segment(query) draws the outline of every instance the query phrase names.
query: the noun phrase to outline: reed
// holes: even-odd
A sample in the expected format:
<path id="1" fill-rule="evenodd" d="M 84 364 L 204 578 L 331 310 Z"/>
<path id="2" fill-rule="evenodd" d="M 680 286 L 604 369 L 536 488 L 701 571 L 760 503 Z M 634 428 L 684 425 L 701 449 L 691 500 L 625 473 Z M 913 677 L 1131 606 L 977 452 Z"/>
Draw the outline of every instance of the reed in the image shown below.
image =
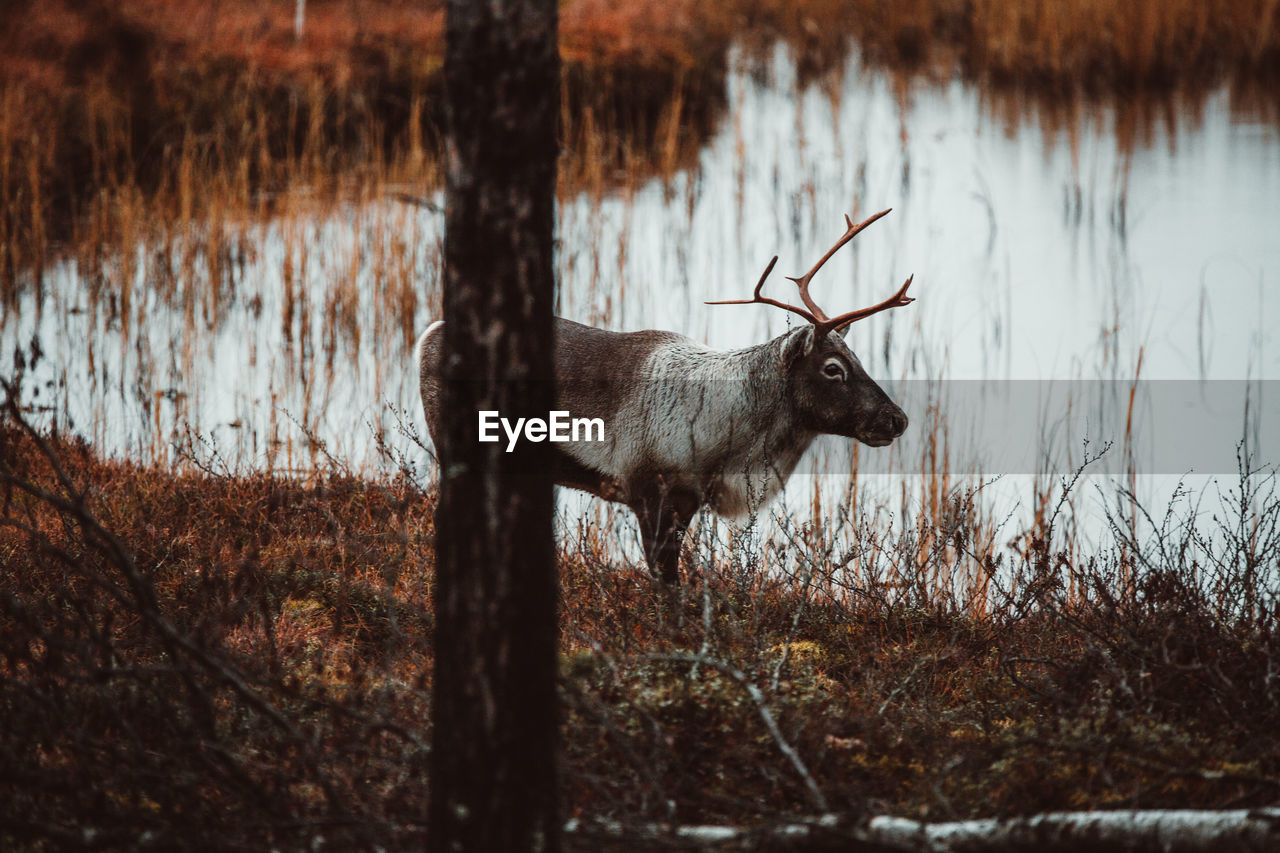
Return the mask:
<path id="1" fill-rule="evenodd" d="M 292 4 L 226 0 L 214 5 L 147 0 L 80 3 L 51 0 L 24 8 L 22 23 L 0 36 L 0 298 L 11 306 L 20 279 L 39 283 L 52 257 L 65 249 L 118 241 L 126 214 L 143 230 L 222 215 L 266 217 L 297 203 L 300 190 L 312 204 L 355 197 L 377 186 L 438 186 L 443 4 L 380 0 L 362 4 L 312 3 L 301 40 L 293 37 Z M 1273 84 L 1280 69 L 1280 10 L 1275 0 L 1020 2 L 1012 0 L 913 0 L 905 3 L 751 0 L 612 3 L 572 0 L 561 8 L 564 82 L 562 191 L 602 190 L 686 167 L 722 112 L 728 46 L 737 39 L 748 62 L 764 56 L 778 38 L 792 44 L 803 82 L 839 68 L 855 46 L 864 60 L 936 79 L 961 74 L 998 90 L 1064 99 L 1092 93 L 1199 91 L 1230 78 L 1242 87 L 1238 102 L 1276 112 Z"/>

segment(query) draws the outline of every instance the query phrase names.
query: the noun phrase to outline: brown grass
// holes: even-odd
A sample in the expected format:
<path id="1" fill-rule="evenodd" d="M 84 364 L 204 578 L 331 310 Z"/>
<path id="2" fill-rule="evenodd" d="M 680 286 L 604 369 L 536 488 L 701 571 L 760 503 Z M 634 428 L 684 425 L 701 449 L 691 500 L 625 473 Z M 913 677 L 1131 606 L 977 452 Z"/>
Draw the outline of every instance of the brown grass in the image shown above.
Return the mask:
<path id="1" fill-rule="evenodd" d="M 818 525 L 796 530 L 776 558 L 725 546 L 696 552 L 701 572 L 673 608 L 635 567 L 618 565 L 596 530 L 561 558 L 565 805 L 569 814 L 750 823 L 815 809 L 810 792 L 764 727 L 755 700 L 721 669 L 672 659 L 697 653 L 740 671 L 762 690 L 785 735 L 836 809 L 944 817 L 1119 806 L 1220 806 L 1274 803 L 1280 778 L 1275 589 L 1277 503 L 1263 494 L 1242 501 L 1235 545 L 1207 554 L 1193 526 L 1159 538 L 1159 552 L 1123 537 L 1085 554 L 1055 531 L 1053 490 L 1036 496 L 1037 520 L 1002 551 L 980 509 L 926 462 L 926 508 L 898 535 L 864 512 L 853 521 L 855 552 Z M 319 833 L 335 846 L 420 843 L 429 727 L 432 500 L 405 478 L 372 482 L 339 475 L 220 477 L 102 460 L 74 441 L 52 442 L 71 479 L 63 483 L 31 437 L 5 421 L 0 445 L 0 846 L 82 845 L 86 828 L 104 845 L 132 846 L 145 831 L 159 844 L 304 847 Z M 0 28 L 0 292 L 5 304 L 60 251 L 77 252 L 91 273 L 115 250 L 151 233 L 200 234 L 199 224 L 269 216 L 293 206 L 436 183 L 441 13 L 420 3 L 309 2 L 306 38 L 293 41 L 290 3 L 141 1 L 87 4 L 50 0 L 21 8 L 21 26 Z M 1273 82 L 1278 65 L 1277 3 L 858 2 L 572 3 L 563 4 L 565 187 L 596 191 L 684 166 L 718 116 L 728 42 L 744 38 L 749 58 L 781 36 L 793 44 L 807 79 L 839 67 L 855 34 L 866 59 L 937 78 L 959 73 L 1024 95 L 1198 89 L 1229 76 Z M 234 264 L 235 242 L 214 228 L 151 282 L 207 314 L 218 302 L 184 288 L 197 254 L 213 266 Z M 385 261 L 400 337 L 407 342 L 421 284 Z M 334 291 L 322 318 L 286 309 L 285 328 L 314 323 L 353 336 L 349 291 Z M 133 276 L 123 268 L 109 276 L 127 325 Z"/>
<path id="2" fill-rule="evenodd" d="M 831 808 L 849 816 L 870 812 L 938 818 L 1118 807 L 1235 807 L 1273 803 L 1280 788 L 1280 689 L 1271 675 L 1280 656 L 1272 572 L 1280 545 L 1280 504 L 1254 474 L 1242 495 L 1244 537 L 1216 552 L 1194 544 L 1212 530 L 1165 530 L 1154 546 L 1117 540 L 1083 556 L 1067 552 L 1046 516 L 1015 556 L 973 551 L 972 512 L 963 508 L 942 526 L 924 516 L 897 535 L 862 517 L 854 567 L 819 529 L 799 529 L 782 552 L 693 548 L 698 568 L 674 604 L 635 567 L 617 565 L 593 529 L 566 546 L 561 562 L 562 793 L 566 816 L 754 824 L 817 810 L 813 793 L 762 721 L 761 706 L 734 673 L 753 685 Z M 334 846 L 399 848 L 422 842 L 430 723 L 433 498 L 402 478 L 373 482 L 320 473 L 308 480 L 180 474 L 99 459 L 78 443 L 52 439 L 48 456 L 12 419 L 0 431 L 0 559 L 4 567 L 0 648 L 0 844 L 25 850 L 92 837 L 108 845 L 133 847 L 144 832 L 162 847 L 307 847 L 318 834 Z M 987 604 L 947 588 L 976 561 Z"/>
<path id="3" fill-rule="evenodd" d="M 20 275 L 38 282 L 50 259 L 65 246 L 94 246 L 180 219 L 271 215 L 292 190 L 305 187 L 309 203 L 384 191 L 387 186 L 437 186 L 443 15 L 441 2 L 312 0 L 301 41 L 292 32 L 293 2 L 126 0 L 117 3 L 50 0 L 9 7 L 10 25 L 0 29 L 0 296 L 11 303 Z M 614 3 L 572 0 L 561 7 L 565 80 L 563 188 L 599 190 L 690 164 L 721 112 L 727 47 L 736 38 L 758 56 L 780 37 L 792 44 L 804 80 L 840 67 L 854 42 L 869 61 L 943 80 L 959 73 L 998 89 L 1069 99 L 1082 93 L 1204 90 L 1224 78 L 1274 84 L 1280 65 L 1280 5 L 1273 0 L 1037 2 L 921 0 L 905 3 L 749 0 Z"/>
<path id="4" fill-rule="evenodd" d="M 11 300 L 19 273 L 28 272 L 37 281 L 56 247 L 113 244 L 132 226 L 150 228 L 178 219 L 272 215 L 292 189 L 305 188 L 309 203 L 382 191 L 389 185 L 419 188 L 438 186 L 443 5 L 401 2 L 309 4 L 303 40 L 293 38 L 291 3 L 258 4 L 237 0 L 209 5 L 148 0 L 79 4 L 53 0 L 21 9 L 22 24 L 0 34 L 0 290 Z M 566 174 L 599 174 L 611 181 L 616 170 L 633 167 L 659 139 L 680 138 L 671 125 L 709 129 L 721 91 L 727 34 L 696 22 L 695 3 L 673 10 L 639 4 L 623 12 L 586 2 L 565 6 L 563 29 L 566 87 L 565 136 L 569 143 Z M 596 160 L 590 168 L 573 165 L 580 150 Z M 698 104 L 698 110 L 672 109 L 673 98 Z"/>

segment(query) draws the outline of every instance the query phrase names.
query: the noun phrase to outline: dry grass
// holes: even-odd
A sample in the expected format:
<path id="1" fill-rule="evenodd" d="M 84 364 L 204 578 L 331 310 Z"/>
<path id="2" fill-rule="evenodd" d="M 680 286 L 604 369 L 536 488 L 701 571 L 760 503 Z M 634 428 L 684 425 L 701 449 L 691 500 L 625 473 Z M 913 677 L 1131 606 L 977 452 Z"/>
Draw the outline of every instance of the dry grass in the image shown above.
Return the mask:
<path id="1" fill-rule="evenodd" d="M 815 793 L 837 812 L 947 817 L 1118 807 L 1234 807 L 1274 803 L 1280 784 L 1280 639 L 1276 621 L 1280 504 L 1266 476 L 1242 476 L 1236 519 L 1225 513 L 1209 527 L 1169 520 L 1148 543 L 1134 542 L 1121 524 L 1094 553 L 1072 554 L 1048 511 L 1012 550 L 978 545 L 990 532 L 963 501 L 939 520 L 927 512 L 895 534 L 859 510 L 852 552 L 836 547 L 830 531 L 803 526 L 775 551 L 704 542 L 690 550 L 699 568 L 674 603 L 636 567 L 617 565 L 593 529 L 566 545 L 561 561 L 562 796 L 567 816 L 755 824 L 820 809 Z M 0 431 L 0 553 L 5 579 L 0 612 L 0 842 L 20 850 L 92 838 L 109 846 L 160 845 L 302 849 L 320 834 L 333 846 L 398 848 L 422 842 L 430 722 L 433 499 L 402 478 L 373 482 L 319 472 L 310 479 L 189 475 L 98 459 L 83 444 L 46 438 L 49 456 L 13 413 Z"/>
<path id="2" fill-rule="evenodd" d="M 49 259 L 58 248 L 120 245 L 127 237 L 192 221 L 265 216 L 299 203 L 295 190 L 304 189 L 308 205 L 384 192 L 388 186 L 433 187 L 439 184 L 438 164 L 443 26 L 442 5 L 401 2 L 309 4 L 304 39 L 293 38 L 292 3 L 223 2 L 211 6 L 147 1 L 77 4 L 55 0 L 22 9 L 23 25 L 0 34 L 0 295 L 11 301 L 21 273 L 38 282 Z M 580 3 L 564 9 L 566 180 L 571 190 L 575 175 L 613 180 L 616 172 L 653 159 L 641 155 L 662 143 L 668 170 L 679 158 L 670 141 L 681 140 L 680 127 L 710 128 L 720 99 L 727 34 L 693 21 L 694 4 L 658 15 L 655 3 L 616 13 L 602 4 Z M 698 109 L 672 107 L 677 102 L 693 102 Z"/>
<path id="3" fill-rule="evenodd" d="M 98 246 L 178 221 L 269 215 L 297 188 L 306 188 L 308 202 L 383 192 L 388 185 L 437 186 L 443 26 L 442 4 L 390 0 L 310 2 L 302 40 L 292 34 L 293 2 L 192 4 L 154 0 L 79 3 L 53 0 L 22 3 L 6 12 L 16 24 L 0 31 L 0 297 L 11 303 L 20 276 L 36 281 L 61 247 Z M 1274 0 L 1191 2 L 1039 2 L 920 0 L 908 3 L 749 0 L 613 3 L 573 0 L 562 5 L 562 53 L 565 64 L 563 188 L 596 190 L 688 165 L 721 114 L 727 47 L 736 38 L 757 56 L 780 37 L 793 45 L 803 80 L 838 68 L 856 41 L 865 59 L 939 79 L 959 73 L 999 89 L 1070 98 L 1085 92 L 1202 91 L 1224 78 L 1274 84 L 1280 64 L 1280 12 Z"/>

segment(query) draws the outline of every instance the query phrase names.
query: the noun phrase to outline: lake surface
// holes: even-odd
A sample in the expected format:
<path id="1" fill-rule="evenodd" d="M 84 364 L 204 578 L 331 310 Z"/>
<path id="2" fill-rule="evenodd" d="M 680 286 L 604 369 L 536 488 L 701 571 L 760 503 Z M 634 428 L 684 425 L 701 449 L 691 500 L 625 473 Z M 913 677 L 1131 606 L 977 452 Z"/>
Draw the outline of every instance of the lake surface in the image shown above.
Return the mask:
<path id="1" fill-rule="evenodd" d="M 1033 111 L 1005 119 L 970 86 L 915 84 L 905 96 L 890 76 L 850 65 L 839 85 L 800 87 L 788 52 L 780 47 L 768 66 L 731 74 L 727 115 L 692 170 L 601 196 L 579 195 L 560 204 L 559 314 L 614 329 L 669 328 L 721 349 L 755 344 L 783 332 L 794 317 L 766 306 L 707 306 L 705 300 L 746 298 L 771 256 L 781 257 L 767 292 L 793 302 L 794 287 L 782 277 L 806 270 L 843 231 L 843 218 L 894 208 L 833 259 L 815 279 L 813 293 L 830 313 L 879 302 L 913 273 L 915 304 L 857 323 L 848 338 L 869 372 L 905 405 L 914 427 L 894 450 L 859 450 L 859 467 L 908 478 L 939 469 L 927 439 L 946 436 L 948 474 L 1008 475 L 1004 489 L 1016 496 L 1036 473 L 1066 473 L 1082 458 L 1081 439 L 1115 443 L 1109 459 L 1138 474 L 1157 497 L 1185 472 L 1200 480 L 1234 471 L 1234 447 L 1246 434 L 1261 462 L 1277 461 L 1280 374 L 1280 131 L 1233 109 L 1225 88 L 1194 109 L 1173 109 L 1147 120 L 1109 108 L 1078 108 L 1070 120 Z M 222 226 L 221 242 L 196 232 L 138 248 L 93 281 L 72 260 L 62 263 L 3 320 L 0 337 L 6 355 L 37 340 L 43 354 L 26 376 L 27 399 L 113 455 L 243 468 L 306 469 L 331 457 L 359 471 L 387 467 L 376 436 L 431 474 L 428 456 L 400 432 L 421 420 L 411 348 L 417 333 L 439 314 L 442 215 L 429 207 L 389 201 L 343 208 L 324 219 L 295 218 L 257 226 Z M 825 442 L 806 468 L 849 482 L 850 445 Z M 1194 439 L 1207 453 L 1183 460 L 1185 441 L 1160 449 L 1161 437 Z M 786 498 L 809 507 L 812 485 L 800 477 Z M 211 242 L 231 247 L 215 257 L 201 251 Z M 1029 455 L 1007 452 L 1022 440 Z"/>

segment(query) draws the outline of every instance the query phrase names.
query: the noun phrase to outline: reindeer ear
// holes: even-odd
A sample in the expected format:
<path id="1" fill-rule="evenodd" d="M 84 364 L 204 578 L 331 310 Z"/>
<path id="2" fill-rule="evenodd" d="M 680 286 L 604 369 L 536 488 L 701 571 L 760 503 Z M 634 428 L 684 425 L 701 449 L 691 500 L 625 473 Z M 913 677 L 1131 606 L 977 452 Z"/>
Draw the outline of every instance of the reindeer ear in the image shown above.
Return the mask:
<path id="1" fill-rule="evenodd" d="M 807 325 L 790 333 L 783 344 L 782 353 L 783 364 L 790 365 L 812 352 L 815 346 L 815 326 Z"/>

